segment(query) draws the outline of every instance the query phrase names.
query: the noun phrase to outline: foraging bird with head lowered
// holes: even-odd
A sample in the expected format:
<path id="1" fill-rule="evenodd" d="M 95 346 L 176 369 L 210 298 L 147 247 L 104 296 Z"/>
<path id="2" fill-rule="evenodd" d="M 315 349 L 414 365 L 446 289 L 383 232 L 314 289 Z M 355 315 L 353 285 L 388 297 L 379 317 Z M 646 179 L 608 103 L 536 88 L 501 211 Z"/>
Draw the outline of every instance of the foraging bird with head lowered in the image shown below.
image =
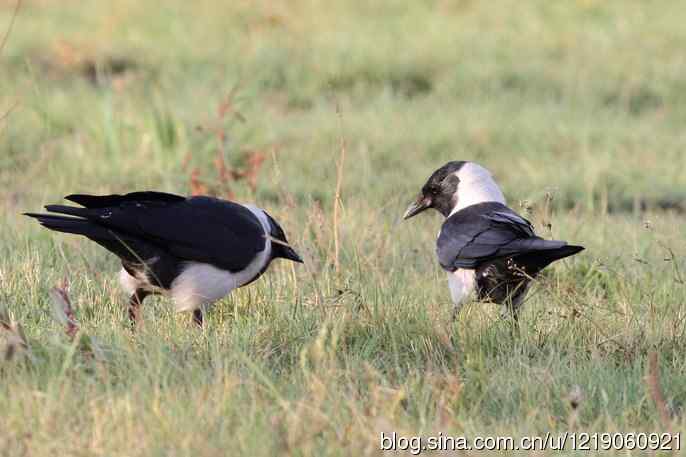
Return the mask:
<path id="1" fill-rule="evenodd" d="M 123 266 L 119 277 L 121 285 L 130 294 L 129 317 L 134 324 L 139 320 L 141 303 L 149 294 L 162 294 L 172 297 L 177 311 L 192 311 L 195 323 L 202 324 L 204 307 L 224 297 L 234 289 L 251 283 L 264 273 L 273 259 L 282 258 L 302 263 L 301 259 L 289 244 L 281 227 L 266 211 L 256 207 L 204 196 L 185 197 L 166 193 L 146 191 L 119 195 L 94 196 L 90 195 L 70 195 L 64 198 L 82 206 L 47 205 L 45 209 L 53 214 L 24 213 L 40 221 L 43 226 L 55 231 L 82 235 L 94 241 L 119 257 Z"/>
<path id="2" fill-rule="evenodd" d="M 448 272 L 449 286 L 456 316 L 464 302 L 475 295 L 478 300 L 503 304 L 512 312 L 515 319 L 532 280 L 543 269 L 555 261 L 575 254 L 585 249 L 580 246 L 569 245 L 563 241 L 546 240 L 536 236 L 532 224 L 506 206 L 506 202 L 502 192 L 488 170 L 473 162 L 455 161 L 448 163 L 434 172 L 423 187 L 415 202 L 410 205 L 404 215 L 404 219 L 410 218 L 432 207 L 446 217 L 437 240 L 437 255 L 441 267 Z"/>

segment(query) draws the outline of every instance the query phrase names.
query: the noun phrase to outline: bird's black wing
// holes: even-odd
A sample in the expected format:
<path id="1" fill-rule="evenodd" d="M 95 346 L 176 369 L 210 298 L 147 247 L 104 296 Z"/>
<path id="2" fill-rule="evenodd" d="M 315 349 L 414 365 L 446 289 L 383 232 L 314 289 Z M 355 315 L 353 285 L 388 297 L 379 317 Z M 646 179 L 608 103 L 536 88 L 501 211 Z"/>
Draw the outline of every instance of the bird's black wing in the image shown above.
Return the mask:
<path id="1" fill-rule="evenodd" d="M 76 203 L 90 209 L 118 206 L 129 203 L 177 203 L 185 201 L 186 197 L 168 193 L 152 191 L 141 191 L 139 192 L 134 192 L 123 195 L 116 194 L 110 195 L 99 196 L 83 194 L 72 194 L 65 197 L 65 199 Z"/>
<path id="2" fill-rule="evenodd" d="M 545 241 L 535 235 L 532 224 L 502 204 L 494 202 L 488 202 L 467 207 L 447 218 L 442 227 L 437 243 L 437 251 L 439 262 L 443 268 L 449 271 L 453 271 L 459 268 L 475 268 L 483 262 L 507 256 L 551 247 L 551 243 L 566 243 Z"/>
<path id="3" fill-rule="evenodd" d="M 156 192 L 137 192 L 133 194 L 102 196 L 71 195 L 68 199 L 88 207 L 79 208 L 57 205 L 45 206 L 49 211 L 81 217 L 110 230 L 113 237 L 122 236 L 142 240 L 157 246 L 182 260 L 210 263 L 220 268 L 235 271 L 244 269 L 265 246 L 265 232 L 259 220 L 250 210 L 240 204 L 208 197 L 194 197 L 188 198 Z"/>

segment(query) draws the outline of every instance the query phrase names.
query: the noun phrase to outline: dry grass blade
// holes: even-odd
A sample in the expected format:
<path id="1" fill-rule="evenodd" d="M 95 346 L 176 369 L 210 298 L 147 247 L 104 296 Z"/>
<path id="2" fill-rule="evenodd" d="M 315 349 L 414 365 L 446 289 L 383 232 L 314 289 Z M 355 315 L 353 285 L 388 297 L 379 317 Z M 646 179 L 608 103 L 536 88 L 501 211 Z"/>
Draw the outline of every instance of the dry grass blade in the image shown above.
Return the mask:
<path id="1" fill-rule="evenodd" d="M 0 43 L 0 53 L 2 52 L 7 42 L 12 30 L 22 4 L 22 0 L 17 0 L 16 4 L 7 29 Z"/>
<path id="2" fill-rule="evenodd" d="M 15 101 L 0 117 L 0 122 L 4 121 L 14 110 L 19 104 L 19 101 Z"/>
<path id="3" fill-rule="evenodd" d="M 11 319 L 8 312 L 7 308 L 3 305 L 0 305 L 0 328 L 4 329 L 5 330 L 10 330 L 11 326 Z"/>
<path id="4" fill-rule="evenodd" d="M 19 323 L 12 321 L 5 306 L 0 306 L 0 329 L 2 329 L 6 335 L 6 345 L 3 358 L 5 361 L 9 361 L 13 359 L 15 355 L 24 350 L 28 349 L 27 340 L 22 327 Z"/>
<path id="5" fill-rule="evenodd" d="M 646 378 L 646 382 L 650 395 L 654 402 L 658 412 L 660 420 L 665 430 L 670 430 L 671 426 L 671 415 L 660 383 L 659 364 L 658 352 L 654 350 L 648 354 L 648 372 Z"/>
<path id="6" fill-rule="evenodd" d="M 64 327 L 66 334 L 72 342 L 76 342 L 81 353 L 88 357 L 92 357 L 99 362 L 105 359 L 104 351 L 93 337 L 83 334 L 77 321 L 74 309 L 71 303 L 69 296 L 68 282 L 65 279 L 62 284 L 52 288 L 49 292 L 52 304 L 52 316 L 58 323 Z"/>
<path id="7" fill-rule="evenodd" d="M 339 229 L 341 193 L 343 174 L 343 169 L 346 153 L 346 144 L 344 136 L 341 131 L 340 142 L 340 152 L 337 164 L 337 175 L 334 199 L 333 221 L 334 239 L 334 264 L 336 273 L 340 273 L 340 267 L 339 254 L 340 250 Z M 339 121 L 342 125 L 342 115 L 339 107 L 337 107 L 337 113 L 339 117 Z"/>
<path id="8" fill-rule="evenodd" d="M 11 17 L 10 22 L 6 31 L 0 43 L 0 53 L 2 53 L 10 35 L 17 17 L 19 11 L 21 6 L 22 0 L 17 0 L 14 10 Z M 20 103 L 16 100 L 15 103 L 0 116 L 0 122 L 4 121 L 18 105 Z"/>
<path id="9" fill-rule="evenodd" d="M 235 108 L 234 100 L 241 85 L 237 84 L 231 90 L 227 95 L 224 100 L 221 101 L 217 107 L 217 119 L 222 120 L 229 114 L 235 116 L 238 120 L 242 122 L 246 122 L 245 117 Z"/>
<path id="10" fill-rule="evenodd" d="M 265 233 L 264 238 L 269 240 L 273 243 L 288 247 L 291 247 L 291 245 L 287 243 L 277 239 L 273 237 L 268 234 L 266 234 Z"/>

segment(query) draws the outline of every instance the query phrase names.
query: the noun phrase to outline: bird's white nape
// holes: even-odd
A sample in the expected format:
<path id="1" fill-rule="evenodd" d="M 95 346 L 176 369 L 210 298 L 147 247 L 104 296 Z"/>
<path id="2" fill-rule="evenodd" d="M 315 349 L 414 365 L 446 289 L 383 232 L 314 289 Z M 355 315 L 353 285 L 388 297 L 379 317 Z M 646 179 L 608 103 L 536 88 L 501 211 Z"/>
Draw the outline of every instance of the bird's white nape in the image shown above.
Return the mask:
<path id="1" fill-rule="evenodd" d="M 456 173 L 460 181 L 457 188 L 456 203 L 451 212 L 451 215 L 462 209 L 475 204 L 486 202 L 496 202 L 506 204 L 505 197 L 489 171 L 485 168 L 473 162 L 467 162 Z"/>

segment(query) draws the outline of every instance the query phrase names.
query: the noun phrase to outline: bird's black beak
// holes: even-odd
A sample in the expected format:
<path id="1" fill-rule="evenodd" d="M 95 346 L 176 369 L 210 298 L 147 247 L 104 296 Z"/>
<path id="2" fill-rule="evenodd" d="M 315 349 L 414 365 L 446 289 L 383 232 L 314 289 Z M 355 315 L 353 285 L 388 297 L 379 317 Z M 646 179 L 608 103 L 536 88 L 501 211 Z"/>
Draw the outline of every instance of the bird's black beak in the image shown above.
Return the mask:
<path id="1" fill-rule="evenodd" d="M 305 263 L 302 259 L 294 250 L 294 249 L 287 245 L 283 245 L 279 247 L 278 256 L 298 263 Z"/>
<path id="2" fill-rule="evenodd" d="M 418 214 L 431 207 L 433 203 L 430 197 L 427 197 L 422 194 L 420 194 L 416 201 L 409 206 L 403 216 L 403 219 L 408 219 Z"/>

